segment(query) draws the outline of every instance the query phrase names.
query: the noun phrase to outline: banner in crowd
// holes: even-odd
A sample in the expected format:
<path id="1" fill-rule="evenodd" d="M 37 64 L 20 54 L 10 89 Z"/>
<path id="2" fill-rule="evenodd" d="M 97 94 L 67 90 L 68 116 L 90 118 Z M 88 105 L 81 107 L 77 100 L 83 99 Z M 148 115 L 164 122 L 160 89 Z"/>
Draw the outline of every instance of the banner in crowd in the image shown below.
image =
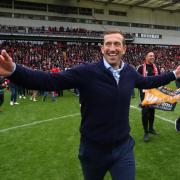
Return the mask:
<path id="1" fill-rule="evenodd" d="M 142 106 L 147 106 L 162 110 L 169 111 L 173 111 L 175 107 L 178 100 L 180 100 L 180 88 L 175 90 L 170 88 L 165 87 L 161 86 L 163 87 L 156 88 L 154 89 L 144 90 L 145 94 L 144 101 L 143 99 Z"/>

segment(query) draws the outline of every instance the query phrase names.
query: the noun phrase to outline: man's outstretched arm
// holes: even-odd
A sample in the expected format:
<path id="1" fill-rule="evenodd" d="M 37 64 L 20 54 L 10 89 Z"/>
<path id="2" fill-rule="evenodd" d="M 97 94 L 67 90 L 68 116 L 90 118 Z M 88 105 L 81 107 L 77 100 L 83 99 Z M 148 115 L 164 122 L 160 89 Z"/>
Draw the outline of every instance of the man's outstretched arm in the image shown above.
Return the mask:
<path id="1" fill-rule="evenodd" d="M 152 76 L 144 77 L 139 74 L 136 71 L 136 76 L 135 74 L 136 80 L 136 87 L 142 89 L 147 89 L 156 88 L 162 86 L 163 86 L 170 83 L 170 82 L 175 80 L 180 77 L 180 66 L 178 66 L 173 72 L 165 73 L 162 74 L 157 76 Z"/>
<path id="2" fill-rule="evenodd" d="M 50 73 L 39 71 L 35 71 L 28 68 L 22 67 L 13 63 L 12 59 L 5 50 L 2 50 L 0 57 L 0 76 L 2 76 L 6 77 L 16 84 L 19 85 L 23 86 L 29 89 L 33 89 L 50 91 L 64 89 L 68 89 L 76 87 L 79 87 L 83 82 L 84 76 L 85 72 L 87 72 L 86 68 L 82 66 L 58 73 Z"/>

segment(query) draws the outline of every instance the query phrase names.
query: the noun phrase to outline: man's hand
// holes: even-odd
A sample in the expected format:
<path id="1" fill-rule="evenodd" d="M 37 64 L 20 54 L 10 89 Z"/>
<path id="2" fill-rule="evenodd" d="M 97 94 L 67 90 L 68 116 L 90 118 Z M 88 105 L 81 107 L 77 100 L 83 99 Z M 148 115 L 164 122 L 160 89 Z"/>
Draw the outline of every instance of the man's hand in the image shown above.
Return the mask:
<path id="1" fill-rule="evenodd" d="M 7 50 L 2 50 L 0 56 L 0 76 L 8 77 L 9 76 L 12 74 L 14 66 L 12 59 L 6 51 Z"/>
<path id="2" fill-rule="evenodd" d="M 180 64 L 176 69 L 175 71 L 176 77 L 176 78 L 180 78 Z"/>

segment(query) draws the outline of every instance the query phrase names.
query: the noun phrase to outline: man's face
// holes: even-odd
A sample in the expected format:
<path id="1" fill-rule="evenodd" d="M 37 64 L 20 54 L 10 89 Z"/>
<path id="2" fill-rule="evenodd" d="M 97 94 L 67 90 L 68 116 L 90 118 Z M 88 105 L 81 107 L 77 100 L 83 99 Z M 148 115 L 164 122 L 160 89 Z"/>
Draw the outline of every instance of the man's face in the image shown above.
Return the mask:
<path id="1" fill-rule="evenodd" d="M 147 64 L 151 64 L 154 63 L 155 57 L 154 53 L 152 52 L 150 52 L 146 55 L 145 60 Z"/>
<path id="2" fill-rule="evenodd" d="M 123 36 L 121 34 L 117 33 L 113 34 L 109 34 L 104 36 L 104 42 L 101 48 L 101 51 L 103 55 L 106 60 L 111 66 L 115 68 L 119 68 L 119 67 L 121 60 L 122 56 L 125 54 L 126 50 L 126 46 L 124 45 L 123 44 Z"/>

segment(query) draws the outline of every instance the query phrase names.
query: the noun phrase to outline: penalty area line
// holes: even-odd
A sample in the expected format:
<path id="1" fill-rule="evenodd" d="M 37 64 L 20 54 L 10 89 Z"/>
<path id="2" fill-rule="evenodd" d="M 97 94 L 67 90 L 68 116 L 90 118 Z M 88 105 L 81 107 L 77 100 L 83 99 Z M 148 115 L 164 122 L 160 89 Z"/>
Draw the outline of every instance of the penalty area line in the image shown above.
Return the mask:
<path id="1" fill-rule="evenodd" d="M 34 122 L 21 125 L 8 128 L 2 129 L 0 129 L 0 133 L 6 132 L 11 130 L 15 130 L 16 129 L 30 126 L 34 126 L 35 125 L 44 123 L 52 121 L 59 119 L 64 119 L 65 118 L 72 117 L 80 115 L 80 113 L 76 113 L 74 114 L 63 116 L 58 117 L 54 118 L 46 119 L 47 120 L 34 121 Z"/>

